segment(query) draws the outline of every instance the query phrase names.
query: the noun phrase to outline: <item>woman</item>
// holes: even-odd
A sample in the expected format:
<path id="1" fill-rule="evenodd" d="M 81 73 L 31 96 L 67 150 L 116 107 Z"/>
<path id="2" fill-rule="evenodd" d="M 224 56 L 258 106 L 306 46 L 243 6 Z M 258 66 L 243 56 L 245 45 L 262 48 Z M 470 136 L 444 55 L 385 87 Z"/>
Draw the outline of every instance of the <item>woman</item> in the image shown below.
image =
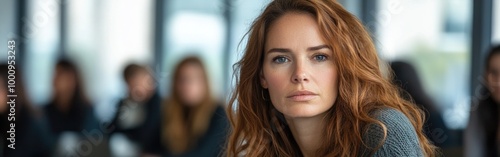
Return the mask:
<path id="1" fill-rule="evenodd" d="M 52 140 L 44 118 L 37 108 L 34 108 L 28 100 L 21 74 L 22 73 L 20 69 L 9 69 L 8 65 L 4 64 L 0 64 L 0 103 L 0 130 L 2 133 L 0 136 L 3 141 L 0 144 L 0 154 L 9 157 L 47 157 L 52 156 L 52 151 L 54 144 Z M 8 86 L 8 82 L 16 86 L 11 88 L 16 92 L 11 93 Z M 15 97 L 9 97 L 6 95 L 18 95 Z M 14 74 L 15 77 L 9 76 L 9 74 Z M 8 102 L 15 102 L 14 104 L 6 103 Z M 11 78 L 16 82 L 9 81 Z M 11 128 L 11 124 L 15 126 Z"/>
<path id="2" fill-rule="evenodd" d="M 493 47 L 485 60 L 485 73 L 484 77 L 486 81 L 484 91 L 473 96 L 475 104 L 471 108 L 471 113 L 468 126 L 465 131 L 465 148 L 466 156 L 483 157 L 495 157 L 500 156 L 500 147 L 499 120 L 500 116 L 499 112 L 500 100 L 500 46 Z"/>
<path id="3" fill-rule="evenodd" d="M 201 61 L 195 57 L 188 57 L 180 62 L 175 69 L 171 91 L 171 97 L 164 102 L 161 135 L 161 145 L 164 147 L 159 151 L 155 151 L 165 156 L 187 157 L 190 156 L 194 157 L 203 156 L 219 156 L 227 135 L 228 122 L 223 108 L 217 104 L 212 98 L 210 92 L 208 77 Z"/>
<path id="4" fill-rule="evenodd" d="M 227 111 L 232 127 L 232 131 L 228 141 L 227 156 L 366 156 L 435 156 L 435 148 L 428 140 L 422 131 L 423 119 L 422 111 L 413 104 L 400 96 L 398 88 L 392 84 L 389 79 L 383 77 L 374 45 L 362 24 L 351 14 L 335 1 L 319 0 L 273 0 L 250 27 L 248 42 L 243 57 L 237 64 L 239 72 L 235 92 L 232 96 Z"/>
<path id="5" fill-rule="evenodd" d="M 87 131 L 98 128 L 98 122 L 93 112 L 93 108 L 89 102 L 85 94 L 83 83 L 77 68 L 72 62 L 65 60 L 61 60 L 56 64 L 53 82 L 53 98 L 51 102 L 45 106 L 44 110 L 49 122 L 50 129 L 53 134 L 57 136 L 64 132 L 71 132 L 80 133 L 85 130 Z"/>
<path id="6" fill-rule="evenodd" d="M 454 141 L 446 140 L 448 132 L 449 132 L 441 115 L 440 112 L 432 99 L 425 91 L 423 87 L 418 74 L 414 66 L 409 63 L 402 61 L 395 61 L 390 63 L 390 66 L 394 73 L 393 83 L 402 89 L 403 94 L 407 93 L 408 95 L 407 99 L 411 100 L 425 112 L 426 121 L 424 123 L 424 132 L 426 136 L 430 139 L 433 144 L 440 148 L 443 148 L 450 145 Z"/>
<path id="7" fill-rule="evenodd" d="M 51 102 L 44 106 L 44 112 L 48 120 L 49 129 L 54 136 L 56 143 L 56 147 L 54 151 L 54 156 L 74 156 L 91 153 L 90 156 L 102 153 L 99 151 L 88 151 L 84 152 L 82 148 L 86 146 L 86 141 L 94 141 L 93 148 L 97 150 L 101 146 L 100 138 L 95 136 L 91 134 L 99 129 L 99 123 L 96 117 L 95 118 L 93 107 L 86 97 L 82 78 L 78 69 L 73 63 L 68 60 L 61 60 L 56 63 L 53 81 L 53 97 Z"/>

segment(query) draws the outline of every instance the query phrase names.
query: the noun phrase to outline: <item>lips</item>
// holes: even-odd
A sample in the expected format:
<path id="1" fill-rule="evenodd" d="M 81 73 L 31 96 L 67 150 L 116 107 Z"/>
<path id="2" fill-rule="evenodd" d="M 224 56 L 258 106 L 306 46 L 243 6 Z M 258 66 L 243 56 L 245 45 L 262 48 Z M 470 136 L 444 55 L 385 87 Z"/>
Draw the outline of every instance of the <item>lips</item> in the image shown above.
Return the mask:
<path id="1" fill-rule="evenodd" d="M 300 102 L 309 101 L 317 97 L 318 95 L 318 94 L 305 90 L 301 90 L 303 91 L 299 91 L 293 92 L 289 95 L 286 97 L 289 99 Z"/>

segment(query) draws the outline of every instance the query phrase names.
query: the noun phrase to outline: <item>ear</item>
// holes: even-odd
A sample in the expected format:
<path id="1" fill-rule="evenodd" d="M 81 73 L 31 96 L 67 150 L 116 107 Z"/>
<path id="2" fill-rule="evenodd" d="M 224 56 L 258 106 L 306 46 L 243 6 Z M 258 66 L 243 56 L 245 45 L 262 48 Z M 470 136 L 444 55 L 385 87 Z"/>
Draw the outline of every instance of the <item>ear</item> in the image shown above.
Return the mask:
<path id="1" fill-rule="evenodd" d="M 268 87 L 268 85 L 267 81 L 264 76 L 263 71 L 264 70 L 261 70 L 259 75 L 261 86 L 265 89 L 269 88 Z"/>

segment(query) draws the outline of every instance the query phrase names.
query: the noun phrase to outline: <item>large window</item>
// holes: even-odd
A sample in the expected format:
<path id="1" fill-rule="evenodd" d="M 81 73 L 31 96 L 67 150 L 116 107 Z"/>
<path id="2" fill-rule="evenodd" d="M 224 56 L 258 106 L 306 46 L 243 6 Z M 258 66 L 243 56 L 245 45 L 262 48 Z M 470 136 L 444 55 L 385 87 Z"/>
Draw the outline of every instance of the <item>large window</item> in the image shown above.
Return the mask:
<path id="1" fill-rule="evenodd" d="M 168 95 L 170 91 L 172 74 L 175 66 L 182 58 L 189 56 L 199 56 L 204 62 L 212 85 L 212 90 L 215 96 L 219 96 L 223 89 L 224 77 L 223 78 L 224 57 L 225 51 L 224 47 L 226 43 L 226 35 L 227 31 L 225 19 L 223 13 L 226 6 L 222 0 L 173 0 L 165 2 L 165 7 L 166 13 L 164 27 L 165 31 L 164 38 L 164 65 L 165 69 L 158 79 L 162 82 L 161 90 L 164 95 Z"/>
<path id="2" fill-rule="evenodd" d="M 54 0 L 27 0 L 26 17 L 21 17 L 25 25 L 22 30 L 24 34 L 23 38 L 26 45 L 25 52 L 20 52 L 25 54 L 25 59 L 24 61 L 26 77 L 26 87 L 35 105 L 39 105 L 48 102 L 51 96 L 53 66 L 58 55 L 60 38 L 59 29 L 60 31 L 60 13 L 59 9 L 60 1 Z"/>
<path id="3" fill-rule="evenodd" d="M 470 35 L 472 8 L 472 1 L 468 0 L 417 1 L 407 1 L 379 0 L 379 10 L 377 15 L 378 31 L 376 38 L 377 45 L 382 57 L 388 61 L 400 60 L 408 62 L 416 67 L 425 90 L 433 99 L 437 106 L 441 110 L 444 119 L 448 127 L 454 129 L 465 128 L 468 117 L 468 108 L 470 101 L 469 95 L 470 39 Z"/>
<path id="4" fill-rule="evenodd" d="M 233 75 L 233 64 L 240 60 L 243 54 L 247 41 L 248 36 L 245 36 L 254 20 L 263 11 L 265 6 L 271 1 L 269 0 L 255 0 L 253 1 L 235 1 L 232 7 L 233 15 L 231 20 L 232 22 L 232 28 L 230 28 L 232 32 L 231 40 L 229 44 L 230 44 L 230 51 L 227 57 L 228 57 L 230 65 L 225 65 L 224 71 L 225 70 L 229 71 L 229 76 L 225 76 L 230 79 L 227 83 L 229 88 L 226 92 L 229 93 L 234 86 L 234 84 L 230 84 Z"/>
<path id="5" fill-rule="evenodd" d="M 492 43 L 496 45 L 499 45 L 500 43 L 500 1 L 496 0 L 497 1 L 493 1 L 493 20 L 492 25 L 493 23 L 492 30 Z"/>
<path id="6" fill-rule="evenodd" d="M 94 103 L 98 116 L 103 120 L 109 120 L 116 106 L 116 102 L 127 94 L 127 90 L 122 75 L 123 70 L 126 65 L 131 63 L 147 64 L 153 62 L 153 17 L 154 13 L 153 0 L 143 0 L 139 1 L 131 0 L 86 0 L 84 1 L 69 1 L 66 3 L 67 13 L 66 23 L 67 29 L 67 48 L 66 55 L 75 62 L 80 67 L 88 95 Z"/>
<path id="7" fill-rule="evenodd" d="M 116 101 L 125 95 L 126 88 L 122 76 L 122 72 L 125 65 L 130 62 L 146 64 L 151 62 L 153 54 L 152 50 L 153 36 L 152 28 L 153 0 L 136 1 L 132 0 L 105 0 L 65 1 L 62 6 L 66 11 L 63 21 L 60 15 L 61 1 L 55 0 L 27 0 L 27 16 L 22 18 L 25 22 L 24 32 L 26 41 L 25 59 L 27 85 L 28 91 L 35 105 L 42 105 L 50 101 L 52 94 L 52 83 L 54 66 L 59 58 L 64 57 L 73 61 L 79 68 L 88 95 L 96 109 L 98 117 L 103 120 L 108 120 L 114 111 Z M 61 50 L 60 36 L 63 32 L 65 37 L 65 50 Z M 61 22 L 64 22 L 65 30 L 60 30 Z"/>

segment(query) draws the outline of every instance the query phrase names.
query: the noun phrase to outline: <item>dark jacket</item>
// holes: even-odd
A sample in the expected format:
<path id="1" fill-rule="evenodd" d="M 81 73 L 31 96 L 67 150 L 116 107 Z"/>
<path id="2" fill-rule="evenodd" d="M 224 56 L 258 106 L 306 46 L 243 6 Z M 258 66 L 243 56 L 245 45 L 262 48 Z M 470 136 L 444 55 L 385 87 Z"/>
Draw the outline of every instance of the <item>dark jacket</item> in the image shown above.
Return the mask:
<path id="1" fill-rule="evenodd" d="M 95 117 L 93 108 L 91 105 L 84 103 L 80 101 L 75 101 L 72 105 L 67 113 L 60 112 L 57 108 L 54 103 L 50 103 L 44 107 L 44 113 L 47 118 L 50 130 L 55 136 L 59 136 L 63 132 L 75 132 L 80 133 L 84 130 L 90 130 L 96 129 L 100 126 L 96 117 Z"/>
<path id="2" fill-rule="evenodd" d="M 491 96 L 488 96 L 487 98 L 480 100 L 477 106 L 471 106 L 471 113 L 465 135 L 467 147 L 466 150 L 467 156 L 472 156 L 483 157 L 481 156 L 494 157 L 499 156 L 497 151 L 498 145 L 497 141 L 498 137 L 499 118 L 498 114 L 499 110 L 498 106 L 500 104 L 495 102 Z"/>
<path id="3" fill-rule="evenodd" d="M 2 133 L 1 135 L 2 141 L 0 145 L 2 145 L 1 152 L 3 156 L 8 157 L 47 157 L 51 155 L 54 145 L 45 120 L 44 117 L 36 115 L 32 113 L 28 110 L 20 110 L 16 112 L 15 121 L 8 121 L 7 115 L 1 115 L 1 122 L 0 129 Z M 7 146 L 12 143 L 6 139 L 12 135 L 7 133 L 11 128 L 10 125 L 11 123 L 15 124 L 13 128 L 15 132 L 13 134 L 15 140 L 13 145 L 15 149 L 12 149 Z"/>
<path id="4" fill-rule="evenodd" d="M 140 145 L 143 146 L 147 138 L 157 126 L 160 119 L 160 107 L 161 99 L 158 93 L 156 91 L 151 98 L 145 103 L 140 105 L 144 110 L 144 115 L 145 117 L 143 122 L 135 127 L 129 128 L 125 128 L 119 125 L 121 117 L 126 116 L 123 110 L 126 110 L 125 103 L 126 99 L 123 99 L 118 102 L 118 106 L 117 111 L 111 123 L 108 127 L 111 131 L 110 135 L 111 134 L 116 133 L 122 133 L 126 135 L 130 139 Z"/>

